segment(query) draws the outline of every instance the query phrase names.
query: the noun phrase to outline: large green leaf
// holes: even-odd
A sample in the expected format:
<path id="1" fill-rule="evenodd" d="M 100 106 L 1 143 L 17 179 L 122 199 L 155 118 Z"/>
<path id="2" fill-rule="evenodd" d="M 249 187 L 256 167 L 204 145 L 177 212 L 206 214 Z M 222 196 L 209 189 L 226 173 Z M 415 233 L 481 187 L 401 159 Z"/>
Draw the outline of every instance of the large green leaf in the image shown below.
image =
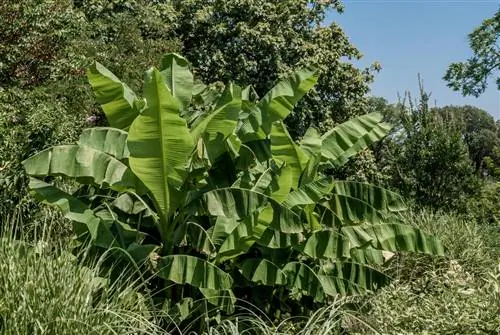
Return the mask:
<path id="1" fill-rule="evenodd" d="M 295 105 L 316 83 L 318 78 L 318 74 L 317 69 L 312 67 L 295 71 L 293 74 L 280 81 L 269 91 L 261 99 L 258 104 L 259 109 L 262 111 L 262 117 L 265 118 L 262 125 L 265 132 L 269 135 L 271 124 L 273 121 L 283 120 L 292 112 Z"/>
<path id="2" fill-rule="evenodd" d="M 119 160 L 127 159 L 129 156 L 129 151 L 126 143 L 127 139 L 128 133 L 120 129 L 105 127 L 96 127 L 85 129 L 80 136 L 78 144 L 90 147 L 103 152 L 112 156 Z"/>
<path id="3" fill-rule="evenodd" d="M 350 258 L 350 249 L 361 245 L 355 245 L 350 243 L 349 239 L 334 231 L 328 230 L 324 230 L 322 231 L 315 232 L 304 242 L 295 246 L 295 249 L 308 256 L 317 259 L 324 258 L 333 260 L 337 259 Z M 370 242 L 371 238 L 367 241 Z"/>
<path id="4" fill-rule="evenodd" d="M 298 293 L 313 297 L 314 300 L 318 302 L 323 302 L 325 299 L 325 287 L 323 287 L 323 283 L 317 273 L 306 264 L 298 262 L 292 262 L 285 265 L 285 267 L 281 270 L 287 275 L 287 287 L 294 293 Z"/>
<path id="5" fill-rule="evenodd" d="M 261 215 L 258 219 L 268 222 L 270 227 L 285 233 L 295 233 L 302 232 L 304 228 L 300 217 L 288 208 L 283 206 L 272 198 L 263 194 L 246 189 L 234 188 L 221 188 L 204 193 L 198 205 L 202 207 L 207 214 L 214 216 L 221 216 L 241 220 L 251 215 L 258 209 L 268 206 L 270 217 L 263 218 Z"/>
<path id="6" fill-rule="evenodd" d="M 382 122 L 383 116 L 379 113 L 372 113 L 360 116 L 343 123 L 329 131 L 322 136 L 322 156 L 331 164 L 335 166 L 341 166 L 347 162 L 349 158 L 366 148 L 373 143 L 385 137 L 392 130 L 392 125 Z"/>
<path id="7" fill-rule="evenodd" d="M 242 275 L 248 280 L 254 282 L 258 284 L 272 286 L 279 285 L 283 285 L 287 283 L 287 278 L 284 272 L 277 266 L 271 262 L 265 259 L 247 259 L 239 266 L 241 270 Z"/>
<path id="8" fill-rule="evenodd" d="M 331 296 L 342 295 L 361 295 L 379 288 L 387 283 L 389 279 L 385 274 L 364 264 L 360 264 L 348 262 L 335 262 L 323 268 L 321 272 L 318 276 L 319 277 L 326 294 Z"/>
<path id="9" fill-rule="evenodd" d="M 110 125 L 115 128 L 124 129 L 128 128 L 132 122 L 138 115 L 142 104 L 137 98 L 135 94 L 127 85 L 122 82 L 112 73 L 100 63 L 96 62 L 87 70 L 87 76 L 95 94 L 97 102 L 100 104 Z"/>
<path id="10" fill-rule="evenodd" d="M 372 238 L 371 245 L 376 249 L 390 251 L 394 251 L 415 252 L 424 253 L 432 255 L 444 255 L 444 249 L 439 239 L 432 235 L 428 234 L 417 228 L 409 225 L 394 223 L 354 226 L 346 226 L 341 228 L 341 234 L 349 236 L 350 240 L 356 239 L 362 234 L 365 240 L 367 235 Z"/>
<path id="11" fill-rule="evenodd" d="M 86 146 L 72 145 L 62 145 L 53 147 L 40 152 L 23 161 L 23 165 L 28 175 L 39 177 L 42 176 L 62 176 L 74 178 L 81 183 L 90 184 L 96 184 L 102 187 L 109 188 L 120 191 L 140 188 L 139 182 L 130 169 L 124 164 L 115 158 L 103 152 Z"/>
<path id="12" fill-rule="evenodd" d="M 224 139 L 232 133 L 235 129 L 241 107 L 241 89 L 238 85 L 228 84 L 221 98 L 218 100 L 214 111 L 208 114 L 194 126 L 191 132 L 194 139 L 196 141 L 204 134 L 209 135 L 204 139 L 208 142 L 213 141 L 219 134 Z"/>
<path id="13" fill-rule="evenodd" d="M 297 245 L 302 242 L 304 238 L 302 234 L 287 234 L 271 229 L 267 229 L 260 238 L 257 242 L 258 244 L 266 247 L 272 249 L 279 249 L 290 248 Z"/>
<path id="14" fill-rule="evenodd" d="M 324 177 L 313 182 L 303 185 L 295 191 L 290 192 L 285 200 L 284 204 L 290 208 L 292 208 L 296 206 L 313 205 L 319 202 L 325 197 L 331 193 L 334 187 L 334 182 L 332 177 Z"/>
<path id="15" fill-rule="evenodd" d="M 308 160 L 307 156 L 298 145 L 297 146 L 291 138 L 284 124 L 280 121 L 273 123 L 271 134 L 271 150 L 274 158 L 286 163 L 290 171 L 292 179 L 292 188 L 298 188 L 299 182 L 302 172 L 305 168 Z"/>
<path id="16" fill-rule="evenodd" d="M 171 53 L 164 55 L 161 61 L 161 74 L 170 91 L 171 95 L 179 101 L 181 112 L 187 110 L 191 101 L 193 90 L 193 75 L 189 69 L 189 62 L 183 57 L 174 53 Z"/>
<path id="17" fill-rule="evenodd" d="M 333 189 L 331 193 L 331 198 L 328 202 L 328 206 L 335 215 L 334 218 L 340 220 L 334 225 L 364 222 L 376 223 L 385 222 L 396 213 L 407 209 L 402 198 L 399 194 L 380 187 L 369 184 L 350 181 L 335 181 Z"/>
<path id="18" fill-rule="evenodd" d="M 235 305 L 237 300 L 232 290 L 216 290 L 204 288 L 200 288 L 200 291 L 203 295 L 208 303 L 221 308 L 225 313 L 230 314 L 234 313 Z"/>
<path id="19" fill-rule="evenodd" d="M 35 178 L 30 178 L 29 188 L 32 194 L 39 201 L 48 205 L 58 207 L 61 211 L 65 218 L 69 219 L 79 224 L 74 226 L 74 230 L 78 237 L 83 238 L 89 231 L 92 242 L 97 246 L 107 248 L 114 245 L 115 239 L 110 231 L 108 226 L 104 224 L 98 216 L 84 203 L 67 193 L 49 184 Z"/>
<path id="20" fill-rule="evenodd" d="M 321 155 L 322 141 L 321 136 L 318 130 L 313 127 L 309 127 L 304 136 L 300 141 L 300 147 L 310 158 Z"/>
<path id="21" fill-rule="evenodd" d="M 194 144 L 185 120 L 179 115 L 180 105 L 178 100 L 174 98 L 164 83 L 160 73 L 155 69 L 148 71 L 144 87 L 144 92 L 148 107 L 135 119 L 130 128 L 128 139 L 128 145 L 130 152 L 129 162 L 131 168 L 151 192 L 161 213 L 168 215 L 176 208 L 181 199 L 177 191 L 184 183 L 187 173 L 187 162 L 194 148 Z"/>
<path id="22" fill-rule="evenodd" d="M 266 169 L 261 175 L 252 188 L 252 192 L 253 191 L 261 193 L 268 195 L 276 201 L 281 203 L 288 195 L 290 191 L 292 182 L 292 177 L 290 168 L 287 166 L 282 166 L 281 168 L 273 167 Z"/>
<path id="23" fill-rule="evenodd" d="M 219 249 L 217 255 L 217 262 L 221 263 L 225 261 L 236 257 L 247 252 L 259 239 L 263 235 L 269 225 L 259 218 L 262 214 L 259 210 L 254 213 L 241 221 L 235 228 L 226 238 Z M 270 210 L 270 207 L 266 207 L 263 211 Z"/>
<path id="24" fill-rule="evenodd" d="M 184 255 L 171 255 L 159 259 L 159 269 L 158 274 L 163 278 L 174 282 L 178 284 L 188 284 L 198 288 L 218 290 L 227 290 L 231 289 L 233 281 L 230 275 L 214 265 L 194 256 Z"/>
<path id="25" fill-rule="evenodd" d="M 241 115 L 238 134 L 244 143 L 253 140 L 264 139 L 271 131 L 271 126 L 274 121 L 283 120 L 292 112 L 295 105 L 317 82 L 317 70 L 314 68 L 306 68 L 297 71 L 288 77 L 280 81 L 255 105 L 249 97 L 249 92 L 245 90 L 245 101 Z"/>

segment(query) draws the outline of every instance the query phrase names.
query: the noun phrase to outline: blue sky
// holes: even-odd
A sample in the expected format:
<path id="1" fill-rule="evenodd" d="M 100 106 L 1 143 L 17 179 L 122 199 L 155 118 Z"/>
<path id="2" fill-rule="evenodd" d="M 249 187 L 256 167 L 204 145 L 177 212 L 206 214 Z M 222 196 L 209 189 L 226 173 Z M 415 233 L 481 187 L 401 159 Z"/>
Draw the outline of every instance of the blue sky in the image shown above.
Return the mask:
<path id="1" fill-rule="evenodd" d="M 360 67 L 365 67 L 378 60 L 382 65 L 382 69 L 376 76 L 372 89 L 372 95 L 385 97 L 389 102 L 397 102 L 397 94 L 409 90 L 415 97 L 418 92 L 417 73 L 421 75 L 426 91 L 431 92 L 432 106 L 471 104 L 486 110 L 497 119 L 500 119 L 500 94 L 492 78 L 486 92 L 478 98 L 464 97 L 448 88 L 442 78 L 449 63 L 464 60 L 472 55 L 466 36 L 485 19 L 491 17 L 498 8 L 500 1 L 472 0 L 467 1 L 423 0 L 401 0 L 397 1 L 383 0 L 344 0 L 345 9 L 344 14 L 330 13 L 327 22 L 335 21 L 342 27 L 352 43 L 363 53 L 364 58 L 355 64 Z"/>

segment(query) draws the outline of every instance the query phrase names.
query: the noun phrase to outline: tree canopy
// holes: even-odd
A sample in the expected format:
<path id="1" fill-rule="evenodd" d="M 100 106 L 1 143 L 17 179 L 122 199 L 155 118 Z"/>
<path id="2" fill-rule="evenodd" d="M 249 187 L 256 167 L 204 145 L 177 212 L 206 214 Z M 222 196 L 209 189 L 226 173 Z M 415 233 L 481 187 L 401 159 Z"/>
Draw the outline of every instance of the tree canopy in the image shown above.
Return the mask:
<path id="1" fill-rule="evenodd" d="M 477 97 L 485 91 L 488 79 L 496 73 L 500 68 L 500 47 L 497 41 L 500 36 L 500 10 L 498 10 L 494 16 L 486 20 L 468 36 L 470 47 L 474 56 L 463 62 L 457 62 L 450 65 L 444 77 L 447 82 L 449 87 L 456 91 L 460 91 L 464 96 L 469 95 Z M 496 81 L 498 90 L 500 90 L 500 77 L 497 76 Z"/>
<path id="2" fill-rule="evenodd" d="M 319 82 L 315 88 L 301 103 L 287 120 L 292 136 L 296 138 L 302 136 L 309 125 L 315 124 L 323 133 L 337 123 L 345 121 L 352 116 L 365 113 L 366 102 L 365 95 L 369 90 L 368 85 L 372 79 L 372 70 L 378 68 L 377 63 L 370 69 L 361 70 L 343 59 L 358 59 L 363 56 L 351 43 L 340 27 L 334 23 L 325 24 L 328 11 L 342 12 L 342 6 L 339 0 L 320 1 L 292 0 L 184 0 L 175 2 L 174 6 L 178 14 L 176 33 L 182 44 L 182 52 L 193 64 L 198 75 L 206 82 L 234 80 L 239 85 L 253 85 L 260 96 L 269 90 L 278 79 L 290 74 L 293 68 L 307 64 L 316 64 L 320 70 Z"/>

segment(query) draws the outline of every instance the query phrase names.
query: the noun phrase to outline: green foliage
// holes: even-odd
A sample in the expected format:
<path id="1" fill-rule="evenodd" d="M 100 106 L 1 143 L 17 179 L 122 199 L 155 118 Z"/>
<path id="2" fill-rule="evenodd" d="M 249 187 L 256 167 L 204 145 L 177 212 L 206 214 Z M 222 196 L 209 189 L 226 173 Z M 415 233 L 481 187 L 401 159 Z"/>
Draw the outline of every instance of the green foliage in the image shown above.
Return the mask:
<path id="1" fill-rule="evenodd" d="M 3 1 L 0 5 L 0 36 L 3 42 L 0 48 L 0 212 L 5 213 L 12 212 L 15 205 L 27 222 L 37 217 L 36 207 L 25 192 L 28 179 L 23 172 L 20 162 L 34 153 L 57 144 L 75 143 L 83 128 L 104 123 L 85 78 L 85 71 L 95 57 L 110 64 L 113 71 L 129 81 L 132 87 L 138 87 L 142 76 L 142 68 L 158 61 L 165 52 L 178 49 L 178 45 L 172 33 L 173 25 L 169 23 L 173 16 L 168 14 L 172 11 L 171 5 L 148 1 L 128 2 L 131 7 L 123 1 L 72 1 L 66 0 L 44 1 L 21 0 L 17 1 Z"/>
<path id="2" fill-rule="evenodd" d="M 409 106 L 399 105 L 400 112 L 391 117 L 397 120 L 399 125 L 393 136 L 387 140 L 380 153 L 382 166 L 387 166 L 392 177 L 390 182 L 406 196 L 415 200 L 418 204 L 438 209 L 463 209 L 467 201 L 480 191 L 481 181 L 477 175 L 466 144 L 462 141 L 462 134 L 457 123 L 449 122 L 439 111 L 428 108 L 428 95 L 422 91 L 420 103 L 416 106 L 409 101 Z"/>
<path id="3" fill-rule="evenodd" d="M 431 232 L 442 240 L 447 249 L 446 257 L 438 260 L 418 255 L 394 256 L 391 266 L 395 281 L 364 301 L 362 312 L 362 319 L 383 334 L 419 334 L 424 332 L 439 334 L 491 334 L 499 332 L 498 317 L 499 282 L 498 255 L 498 232 L 496 228 L 472 221 L 456 214 L 433 213 L 425 210 L 410 211 L 402 220 L 413 223 L 420 228 Z M 371 333 L 365 326 L 355 322 L 348 329 L 355 333 Z"/>
<path id="4" fill-rule="evenodd" d="M 11 222 L 3 221 L 0 225 L 2 229 L 0 236 L 0 318 L 0 333 L 5 334 L 73 334 L 77 333 L 88 334 L 142 334 L 161 333 L 161 329 L 154 324 L 145 298 L 139 291 L 139 286 L 128 278 L 122 278 L 112 284 L 110 277 L 99 277 L 99 265 L 85 267 L 64 247 L 53 241 L 48 241 L 39 236 L 32 245 L 24 238 L 15 241 L 9 228 L 13 227 Z"/>
<path id="5" fill-rule="evenodd" d="M 153 68 L 146 72 L 142 99 L 138 98 L 103 66 L 93 66 L 89 72 L 89 78 L 112 126 L 129 129 L 99 128 L 83 132 L 78 145 L 56 146 L 33 155 L 22 163 L 32 179 L 29 187 L 38 199 L 60 208 L 66 217 L 73 220 L 75 232 L 79 241 L 89 240 L 97 253 L 116 247 L 123 249 L 139 264 L 157 277 L 158 298 L 164 297 L 166 310 L 171 312 L 174 305 L 202 311 L 205 305 L 195 302 L 204 299 L 226 313 L 234 312 L 237 297 L 246 296 L 249 302 L 276 317 L 285 310 L 292 314 L 306 313 L 311 307 L 325 304 L 338 294 L 363 294 L 375 290 L 387 281 L 386 276 L 372 266 L 378 264 L 382 250 L 424 253 L 434 255 L 443 255 L 441 243 L 432 236 L 398 222 L 396 214 L 405 209 L 401 196 L 370 184 L 336 181 L 322 172 L 333 164 L 340 166 L 352 155 L 385 136 L 392 128 L 377 114 L 364 115 L 340 125 L 321 137 L 312 130 L 299 146 L 290 137 L 282 121 L 292 110 L 294 105 L 315 83 L 315 71 L 307 68 L 298 70 L 277 84 L 260 100 L 253 100 L 236 85 L 227 84 L 224 92 L 207 101 L 203 101 L 213 90 L 210 85 L 193 94 L 193 78 L 187 61 L 174 53 L 164 56 L 161 70 Z M 68 193 L 37 179 L 46 176 L 64 176 L 82 185 L 76 192 Z M 130 115 L 130 108 L 123 108 L 125 95 L 141 102 L 141 112 L 130 122 L 122 122 L 121 114 Z M 278 292 L 276 298 L 269 292 Z"/>
<path id="6" fill-rule="evenodd" d="M 325 25 L 325 18 L 328 11 L 341 12 L 343 8 L 339 0 L 317 1 L 292 0 L 280 1 L 252 0 L 216 0 L 212 1 L 189 0 L 174 2 L 177 15 L 176 35 L 182 40 L 182 53 L 191 60 L 200 78 L 205 82 L 226 81 L 232 80 L 239 85 L 253 85 L 258 96 L 262 96 L 271 89 L 276 81 L 290 75 L 295 67 L 314 64 L 319 68 L 320 78 L 316 86 L 297 106 L 295 111 L 286 122 L 292 137 L 296 139 L 304 135 L 310 125 L 314 125 L 324 132 L 336 124 L 346 121 L 353 116 L 363 114 L 366 103 L 365 95 L 368 91 L 368 85 L 373 79 L 372 69 L 378 69 L 377 63 L 370 69 L 359 70 L 349 63 L 340 60 L 344 57 L 351 59 L 359 59 L 362 55 L 349 41 L 340 27 L 334 23 Z"/>
<path id="7" fill-rule="evenodd" d="M 460 91 L 464 96 L 471 95 L 477 97 L 484 92 L 487 86 L 488 78 L 493 75 L 500 69 L 500 51 L 498 43 L 498 39 L 500 35 L 500 9 L 492 17 L 487 19 L 468 36 L 470 48 L 472 49 L 473 57 L 464 62 L 452 63 L 449 67 L 443 79 L 448 80 L 448 86 L 456 91 Z M 500 89 L 500 77 L 496 77 L 496 82 L 499 91 Z"/>
<path id="8" fill-rule="evenodd" d="M 468 148 L 470 158 L 474 162 L 476 170 L 480 170 L 488 173 L 495 177 L 495 169 L 500 168 L 500 130 L 495 122 L 494 118 L 485 111 L 471 106 L 447 106 L 434 109 L 447 122 L 456 125 L 461 134 L 463 140 L 466 144 Z M 486 165 L 489 160 L 490 164 Z"/>

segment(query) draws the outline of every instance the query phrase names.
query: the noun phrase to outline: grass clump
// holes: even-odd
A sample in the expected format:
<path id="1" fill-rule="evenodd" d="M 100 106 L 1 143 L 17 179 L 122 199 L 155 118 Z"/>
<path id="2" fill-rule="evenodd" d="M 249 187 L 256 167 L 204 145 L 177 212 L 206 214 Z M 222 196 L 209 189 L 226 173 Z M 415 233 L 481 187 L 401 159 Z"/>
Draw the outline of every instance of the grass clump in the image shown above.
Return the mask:
<path id="1" fill-rule="evenodd" d="M 99 267 L 85 267 L 78 263 L 73 256 L 62 247 L 53 247 L 42 239 L 31 243 L 24 240 L 14 239 L 12 232 L 3 232 L 0 237 L 0 334 L 10 335 L 19 334 L 153 334 L 159 331 L 152 321 L 143 296 L 139 294 L 134 283 L 110 284 L 107 278 L 98 277 Z"/>

